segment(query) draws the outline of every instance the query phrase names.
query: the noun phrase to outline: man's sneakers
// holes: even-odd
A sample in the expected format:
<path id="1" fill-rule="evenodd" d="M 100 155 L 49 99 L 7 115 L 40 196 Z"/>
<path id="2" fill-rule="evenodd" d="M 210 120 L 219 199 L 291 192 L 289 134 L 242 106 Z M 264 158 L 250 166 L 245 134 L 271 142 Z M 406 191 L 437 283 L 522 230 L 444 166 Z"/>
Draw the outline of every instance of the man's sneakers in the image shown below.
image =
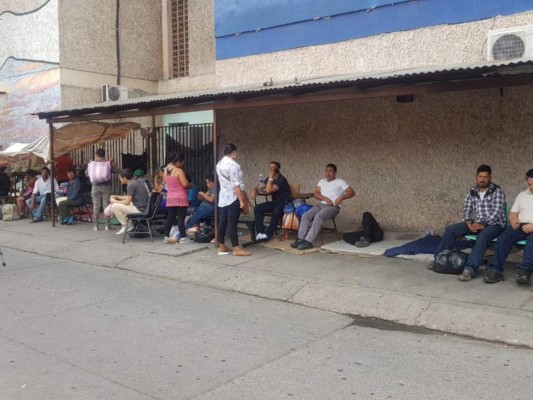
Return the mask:
<path id="1" fill-rule="evenodd" d="M 486 283 L 491 284 L 496 283 L 502 281 L 506 280 L 505 279 L 504 275 L 496 271 L 491 270 L 491 271 L 488 272 L 487 276 L 484 277 L 483 281 Z"/>
<path id="2" fill-rule="evenodd" d="M 470 271 L 469 271 L 465 269 L 458 277 L 459 281 L 465 282 L 469 282 L 473 277 Z"/>
<path id="3" fill-rule="evenodd" d="M 299 250 L 305 250 L 313 248 L 313 243 L 310 242 L 306 240 L 304 240 L 299 244 L 298 244 L 296 248 Z"/>
<path id="4" fill-rule="evenodd" d="M 518 270 L 517 273 L 515 281 L 517 285 L 523 287 L 527 287 L 531 286 L 531 275 L 529 272 L 522 270 Z"/>
<path id="5" fill-rule="evenodd" d="M 263 240 L 268 239 L 268 236 L 266 234 L 262 233 L 258 233 L 256 236 L 256 241 L 259 241 Z"/>
<path id="6" fill-rule="evenodd" d="M 360 241 L 355 242 L 355 247 L 362 248 L 368 247 L 370 244 L 369 240 L 363 237 L 362 237 L 358 240 Z"/>
<path id="7" fill-rule="evenodd" d="M 191 240 L 191 239 L 186 236 L 179 239 L 179 244 L 190 244 L 195 242 Z"/>
<path id="8" fill-rule="evenodd" d="M 120 230 L 116 233 L 116 235 L 120 235 L 125 233 L 126 232 L 131 232 L 136 228 L 132 225 L 131 225 L 128 227 L 122 226 Z"/>

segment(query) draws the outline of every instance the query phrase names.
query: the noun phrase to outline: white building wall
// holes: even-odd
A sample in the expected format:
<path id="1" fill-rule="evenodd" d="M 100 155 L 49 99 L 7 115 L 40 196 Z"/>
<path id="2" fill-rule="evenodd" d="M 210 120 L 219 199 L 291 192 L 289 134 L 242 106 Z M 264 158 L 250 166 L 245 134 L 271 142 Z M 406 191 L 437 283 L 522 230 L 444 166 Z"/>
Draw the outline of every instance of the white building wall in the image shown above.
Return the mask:
<path id="1" fill-rule="evenodd" d="M 216 61 L 216 87 L 228 87 L 246 85 L 260 85 L 271 77 L 274 82 L 293 81 L 295 77 L 306 79 L 356 73 L 371 73 L 431 66 L 478 62 L 485 60 L 486 50 L 486 37 L 488 30 L 528 25 L 533 25 L 533 12 L 530 12 L 486 20 L 454 25 L 443 25 L 401 32 L 397 32 L 325 45 L 304 47 L 290 50 Z"/>

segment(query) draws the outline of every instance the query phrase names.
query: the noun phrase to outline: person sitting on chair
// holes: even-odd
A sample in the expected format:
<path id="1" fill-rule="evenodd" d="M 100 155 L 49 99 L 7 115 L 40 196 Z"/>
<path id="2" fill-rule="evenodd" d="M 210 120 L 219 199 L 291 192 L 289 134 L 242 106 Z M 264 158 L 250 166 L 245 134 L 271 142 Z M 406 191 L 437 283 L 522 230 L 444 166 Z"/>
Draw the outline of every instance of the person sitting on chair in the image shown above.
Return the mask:
<path id="1" fill-rule="evenodd" d="M 148 206 L 150 196 L 148 188 L 143 179 L 133 179 L 133 174 L 130 168 L 126 168 L 121 171 L 120 178 L 120 185 L 127 185 L 127 191 L 125 196 L 120 196 L 114 195 L 110 196 L 111 207 L 114 214 L 121 224 L 122 228 L 115 234 L 119 235 L 124 234 L 127 228 L 127 222 L 126 215 L 144 212 Z"/>
<path id="2" fill-rule="evenodd" d="M 343 238 L 346 242 L 356 246 L 356 247 L 361 248 L 368 247 L 371 243 L 378 242 L 383 240 L 384 233 L 374 217 L 370 212 L 364 212 L 362 218 L 362 229 L 355 232 L 351 232 L 343 234 Z"/>
<path id="3" fill-rule="evenodd" d="M 40 172 L 41 176 L 36 182 L 34 188 L 31 198 L 26 201 L 28 207 L 32 213 L 32 220 L 29 222 L 38 222 L 43 220 L 43 218 L 46 206 L 47 198 L 48 196 L 48 201 L 50 201 L 49 195 L 51 194 L 51 186 L 50 171 L 48 167 L 43 167 Z M 57 181 L 54 178 L 54 186 L 58 187 Z"/>
<path id="4" fill-rule="evenodd" d="M 82 205 L 85 200 L 81 189 L 82 185 L 79 179 L 76 175 L 76 172 L 74 168 L 72 168 L 67 171 L 67 176 L 69 180 L 69 185 L 68 190 L 66 196 L 55 199 L 58 206 L 58 213 L 61 224 L 65 224 L 72 225 L 74 219 L 72 214 L 70 208 Z"/>
<path id="5" fill-rule="evenodd" d="M 32 169 L 28 169 L 25 175 L 26 187 L 24 191 L 21 196 L 17 197 L 16 201 L 20 218 L 24 218 L 26 214 L 26 202 L 31 198 L 37 179 L 38 172 Z"/>
<path id="6" fill-rule="evenodd" d="M 214 176 L 212 175 L 205 179 L 208 190 L 205 192 L 198 192 L 197 198 L 200 203 L 191 216 L 187 222 L 185 228 L 188 230 L 195 226 L 200 222 L 205 219 L 214 218 L 215 191 Z"/>
<path id="7" fill-rule="evenodd" d="M 523 261 L 517 265 L 517 273 L 515 281 L 518 286 L 531 286 L 531 275 L 533 272 L 533 169 L 529 169 L 526 174 L 526 181 L 528 189 L 518 194 L 512 207 L 509 213 L 509 225 L 503 233 L 499 235 L 494 255 L 490 260 L 489 272 L 484 279 L 484 283 L 496 283 L 500 281 L 504 281 L 503 270 L 504 272 L 504 263 L 515 242 L 523 240 L 527 240 L 523 253 Z"/>
<path id="8" fill-rule="evenodd" d="M 313 243 L 320 232 L 325 221 L 335 218 L 340 212 L 340 205 L 343 201 L 351 198 L 355 196 L 354 190 L 342 179 L 336 177 L 337 169 L 336 164 L 327 164 L 325 171 L 325 179 L 321 179 L 316 186 L 314 193 L 314 198 L 320 201 L 320 204 L 314 206 L 303 214 L 298 231 L 298 237 L 296 241 L 291 243 L 291 247 L 301 250 L 309 249 L 313 247 Z"/>
<path id="9" fill-rule="evenodd" d="M 491 182 L 491 167 L 487 165 L 482 165 L 477 168 L 476 179 L 476 186 L 472 187 L 464 200 L 463 215 L 463 222 L 451 225 L 446 228 L 442 239 L 435 254 L 435 259 L 441 252 L 451 252 L 455 246 L 455 240 L 467 234 L 477 234 L 477 239 L 462 274 L 458 276 L 460 281 L 468 282 L 475 276 L 478 269 L 483 263 L 484 254 L 490 242 L 502 232 L 506 224 L 505 211 L 505 194 L 499 186 Z M 432 270 L 434 263 L 431 263 L 427 268 Z"/>
<path id="10" fill-rule="evenodd" d="M 273 200 L 258 204 L 254 208 L 256 236 L 255 240 L 262 240 L 267 241 L 271 239 L 279 223 L 283 216 L 283 211 L 285 206 L 292 201 L 290 187 L 285 177 L 280 172 L 280 163 L 275 161 L 269 162 L 269 171 L 268 178 L 264 180 L 261 185 L 256 187 L 251 191 L 250 196 L 252 199 L 256 199 L 258 193 L 271 196 Z M 265 231 L 264 220 L 265 214 L 271 214 L 270 222 L 268 227 Z"/>

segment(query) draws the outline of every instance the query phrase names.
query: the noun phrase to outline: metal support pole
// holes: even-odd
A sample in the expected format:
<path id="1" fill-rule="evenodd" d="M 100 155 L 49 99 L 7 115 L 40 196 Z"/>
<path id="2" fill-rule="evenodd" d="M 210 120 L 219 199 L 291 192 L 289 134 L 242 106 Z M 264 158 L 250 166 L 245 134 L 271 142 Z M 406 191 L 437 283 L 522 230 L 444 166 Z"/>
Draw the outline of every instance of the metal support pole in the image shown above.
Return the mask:
<path id="1" fill-rule="evenodd" d="M 51 182 L 51 195 L 50 212 L 52 223 L 52 227 L 55 227 L 55 216 L 54 212 L 55 196 L 55 187 L 54 183 L 55 179 L 55 168 L 54 153 L 53 138 L 53 134 L 54 130 L 53 123 L 49 122 L 49 144 L 50 158 L 51 166 L 50 170 L 51 172 L 50 176 Z"/>
<path id="2" fill-rule="evenodd" d="M 157 174 L 158 170 L 157 153 L 158 155 L 157 141 L 156 124 L 155 115 L 152 115 L 152 124 L 151 133 L 148 138 L 150 145 L 151 152 L 150 153 L 151 164 L 150 166 L 152 170 L 152 176 L 155 176 Z"/>
<path id="3" fill-rule="evenodd" d="M 217 150 L 218 146 L 217 142 L 218 142 L 217 138 L 218 134 L 217 123 L 217 110 L 213 108 L 213 125 L 212 129 L 213 141 L 213 148 L 214 166 L 213 175 L 215 179 L 215 191 L 216 195 L 215 197 L 214 212 L 215 216 L 214 220 L 215 226 L 215 245 L 218 246 L 218 201 L 219 193 L 218 180 L 216 168 L 217 162 Z"/>

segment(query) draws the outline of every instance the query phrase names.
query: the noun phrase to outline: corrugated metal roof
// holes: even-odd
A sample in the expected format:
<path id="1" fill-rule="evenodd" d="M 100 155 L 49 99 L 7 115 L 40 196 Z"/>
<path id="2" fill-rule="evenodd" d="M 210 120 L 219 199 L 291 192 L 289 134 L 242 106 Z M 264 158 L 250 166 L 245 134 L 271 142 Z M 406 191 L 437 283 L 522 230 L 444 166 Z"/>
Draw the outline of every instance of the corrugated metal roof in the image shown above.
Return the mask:
<path id="1" fill-rule="evenodd" d="M 106 111 L 110 112 L 132 110 L 138 107 L 151 108 L 195 100 L 195 104 L 212 102 L 228 96 L 245 95 L 252 95 L 263 96 L 280 93 L 292 89 L 299 90 L 303 88 L 318 88 L 331 89 L 345 87 L 362 82 L 374 82 L 376 86 L 398 83 L 416 82 L 428 77 L 444 77 L 462 79 L 481 77 L 506 73 L 533 73 L 533 59 L 521 59 L 512 61 L 496 62 L 487 62 L 471 64 L 459 64 L 440 66 L 431 66 L 418 68 L 371 73 L 339 75 L 298 81 L 282 82 L 266 82 L 261 85 L 254 85 L 234 87 L 229 87 L 211 90 L 175 93 L 163 95 L 146 96 L 127 100 L 86 105 L 54 111 L 45 111 L 37 113 L 41 119 L 61 116 L 87 114 Z"/>

